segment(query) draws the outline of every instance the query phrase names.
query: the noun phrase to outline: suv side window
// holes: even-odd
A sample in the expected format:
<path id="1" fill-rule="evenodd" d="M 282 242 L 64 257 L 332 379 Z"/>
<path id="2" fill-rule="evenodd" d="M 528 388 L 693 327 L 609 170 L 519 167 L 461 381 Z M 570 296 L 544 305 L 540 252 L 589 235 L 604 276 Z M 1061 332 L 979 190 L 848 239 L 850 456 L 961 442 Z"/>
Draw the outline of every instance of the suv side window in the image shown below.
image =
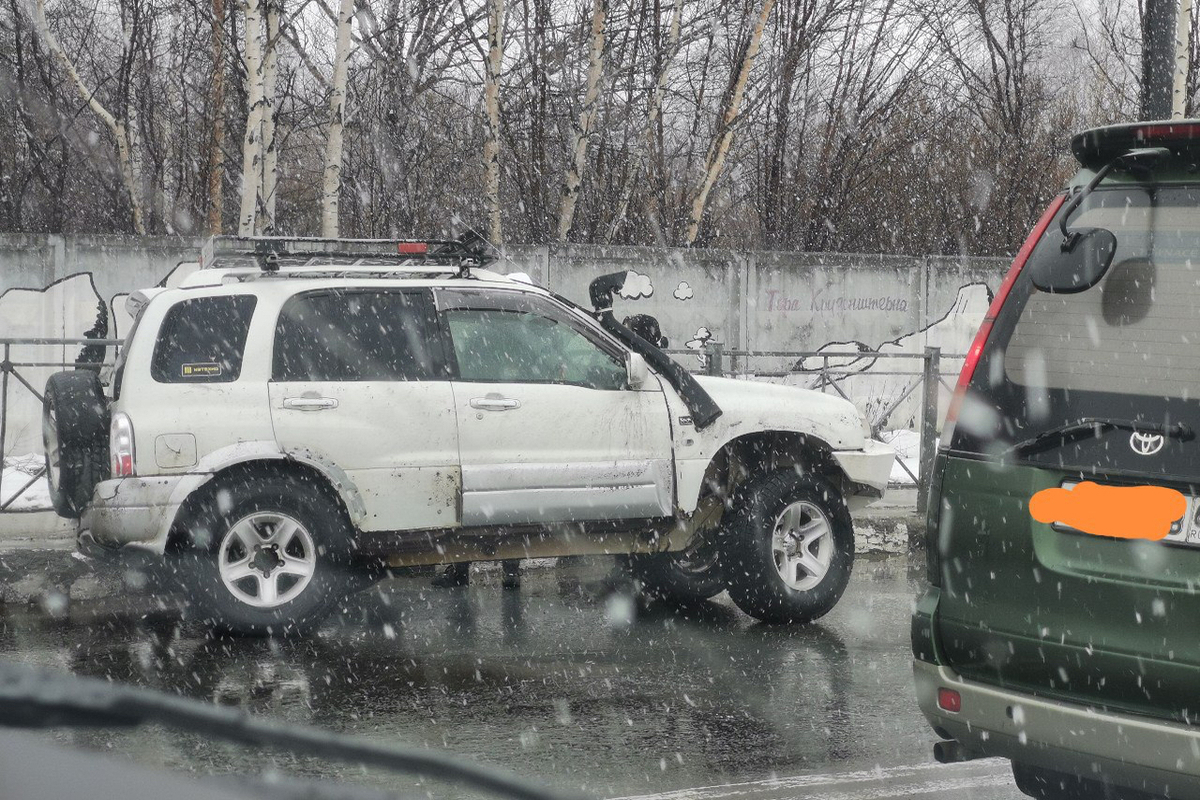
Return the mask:
<path id="1" fill-rule="evenodd" d="M 257 300 L 251 295 L 190 298 L 176 303 L 167 311 L 160 328 L 151 363 L 151 377 L 159 383 L 202 383 L 233 382 L 239 378 L 250 323 Z"/>
<path id="2" fill-rule="evenodd" d="M 576 385 L 599 390 L 620 390 L 625 388 L 627 377 L 625 366 L 618 357 L 602 348 L 551 306 L 543 307 L 538 298 L 522 298 L 525 302 L 488 302 L 493 299 L 481 294 L 471 297 L 463 293 L 443 313 L 452 341 L 460 381 L 505 382 Z"/>
<path id="3" fill-rule="evenodd" d="M 276 326 L 273 362 L 273 379 L 277 381 L 409 381 L 439 378 L 437 340 L 434 336 L 430 306 L 426 294 L 416 292 L 355 289 L 312 292 L 291 298 L 283 307 Z"/>

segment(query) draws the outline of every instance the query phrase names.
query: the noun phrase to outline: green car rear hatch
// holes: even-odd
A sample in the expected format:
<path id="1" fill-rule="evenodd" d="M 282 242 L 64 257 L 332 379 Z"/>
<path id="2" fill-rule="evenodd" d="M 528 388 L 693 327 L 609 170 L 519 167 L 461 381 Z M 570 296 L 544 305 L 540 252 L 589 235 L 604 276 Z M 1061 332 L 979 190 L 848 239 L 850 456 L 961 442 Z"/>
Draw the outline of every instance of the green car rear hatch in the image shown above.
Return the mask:
<path id="1" fill-rule="evenodd" d="M 1028 262 L 1019 257 L 980 339 L 939 458 L 942 476 L 935 537 L 934 580 L 942 585 L 935 623 L 941 658 L 966 678 L 1097 706 L 1190 721 L 1200 718 L 1200 442 L 1200 309 L 1200 179 L 1194 138 L 1151 168 L 1113 172 L 1073 211 L 1060 195 L 1027 245 Z M 1028 504 L 1037 491 L 1084 482 L 1121 486 L 1167 486 L 1184 494 L 1188 508 L 1160 541 L 1100 536 L 1032 518 Z M 1070 232 L 1103 227 L 1116 237 L 1112 263 L 1097 284 L 1053 292 L 1036 289 L 1030 272 L 1053 269 L 1064 248 L 1060 222 L 1066 209 Z M 1075 152 L 1085 167 L 1074 183 L 1076 193 L 1115 151 L 1135 145 L 1091 133 L 1075 138 Z"/>

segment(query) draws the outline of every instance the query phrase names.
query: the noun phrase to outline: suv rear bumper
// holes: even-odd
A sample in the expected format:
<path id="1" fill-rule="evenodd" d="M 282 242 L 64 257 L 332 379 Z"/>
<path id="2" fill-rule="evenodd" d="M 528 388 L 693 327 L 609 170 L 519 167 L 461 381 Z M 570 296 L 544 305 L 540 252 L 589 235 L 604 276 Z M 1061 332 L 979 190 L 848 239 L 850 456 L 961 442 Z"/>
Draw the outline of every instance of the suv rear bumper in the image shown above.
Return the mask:
<path id="1" fill-rule="evenodd" d="M 947 667 L 914 660 L 914 674 L 919 707 L 939 734 L 947 734 L 969 749 L 990 756 L 1002 756 L 1030 765 L 1096 778 L 1102 776 L 1116 784 L 1173 797 L 1200 795 L 1200 728 L 1145 717 L 1104 711 L 966 680 Z M 936 704 L 939 686 L 959 692 L 962 711 L 955 713 L 943 710 Z"/>
<path id="2" fill-rule="evenodd" d="M 146 478 L 128 478 L 107 480 L 97 484 L 90 503 L 79 523 L 79 535 L 83 536 L 89 533 L 98 543 L 106 545 L 135 545 L 160 553 L 165 552 L 166 538 L 178 506 L 177 491 L 184 482 L 197 476 L 184 474 Z"/>

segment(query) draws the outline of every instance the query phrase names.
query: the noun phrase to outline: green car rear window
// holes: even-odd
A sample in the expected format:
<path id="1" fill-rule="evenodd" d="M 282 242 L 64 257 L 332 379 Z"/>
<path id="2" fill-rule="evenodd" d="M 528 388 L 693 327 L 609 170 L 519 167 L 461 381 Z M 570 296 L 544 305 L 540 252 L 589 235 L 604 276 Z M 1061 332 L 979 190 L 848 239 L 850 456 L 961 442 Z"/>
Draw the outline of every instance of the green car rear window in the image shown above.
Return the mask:
<path id="1" fill-rule="evenodd" d="M 1012 445 L 1053 428 L 1092 418 L 1136 420 L 1158 423 L 1183 422 L 1200 431 L 1200 273 L 1200 189 L 1193 187 L 1126 186 L 1095 191 L 1069 219 L 1069 229 L 1104 228 L 1115 234 L 1117 245 L 1111 266 L 1096 286 L 1074 293 L 1044 293 L 1033 286 L 1027 265 L 1001 311 L 973 378 L 951 449 L 986 455 L 1003 455 Z M 1159 460 L 1146 461 L 1121 443 L 1131 432 L 1116 429 L 1028 456 L 1029 460 L 1088 469 L 1118 468 L 1194 474 L 1200 467 L 1187 442 L 1173 443 Z M 1057 219 L 1034 249 L 1029 262 L 1056 257 L 1063 239 Z"/>

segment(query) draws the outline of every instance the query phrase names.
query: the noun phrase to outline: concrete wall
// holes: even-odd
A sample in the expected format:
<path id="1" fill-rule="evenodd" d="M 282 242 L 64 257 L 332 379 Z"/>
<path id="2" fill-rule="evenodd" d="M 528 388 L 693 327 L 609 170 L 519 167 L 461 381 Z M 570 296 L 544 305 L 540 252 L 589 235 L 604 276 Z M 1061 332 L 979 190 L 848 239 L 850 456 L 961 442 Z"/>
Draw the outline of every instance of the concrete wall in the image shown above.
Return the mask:
<path id="1" fill-rule="evenodd" d="M 948 353 L 964 353 L 1007 263 L 1000 259 L 933 259 L 869 255 L 746 252 L 568 245 L 564 246 L 511 246 L 497 268 L 501 272 L 526 271 L 536 281 L 586 306 L 588 283 L 598 275 L 618 271 L 633 272 L 614 307 L 619 318 L 639 312 L 657 316 L 671 347 L 699 350 L 709 337 L 739 350 L 919 352 L 928 344 L 941 346 Z M 201 241 L 167 237 L 52 236 L 0 234 L 0 337 L 80 337 L 93 326 L 98 314 L 107 320 L 109 335 L 124 335 L 123 294 L 166 281 L 178 264 L 195 260 Z M 17 454 L 39 450 L 38 403 L 21 387 L 10 387 L 8 453 Z M 858 359 L 848 362 L 865 377 L 847 382 L 847 390 L 866 408 L 886 408 L 888 397 L 903 391 L 903 381 L 868 376 L 894 364 L 874 359 Z M 15 347 L 14 360 L 74 360 L 76 348 Z M 775 370 L 812 366 L 781 358 L 761 358 L 740 368 Z M 40 389 L 52 368 L 25 369 L 30 382 Z M 895 428 L 912 422 L 911 410 L 897 416 Z M 793 382 L 811 382 L 811 376 L 799 375 Z M 944 371 L 958 369 L 952 361 Z"/>

